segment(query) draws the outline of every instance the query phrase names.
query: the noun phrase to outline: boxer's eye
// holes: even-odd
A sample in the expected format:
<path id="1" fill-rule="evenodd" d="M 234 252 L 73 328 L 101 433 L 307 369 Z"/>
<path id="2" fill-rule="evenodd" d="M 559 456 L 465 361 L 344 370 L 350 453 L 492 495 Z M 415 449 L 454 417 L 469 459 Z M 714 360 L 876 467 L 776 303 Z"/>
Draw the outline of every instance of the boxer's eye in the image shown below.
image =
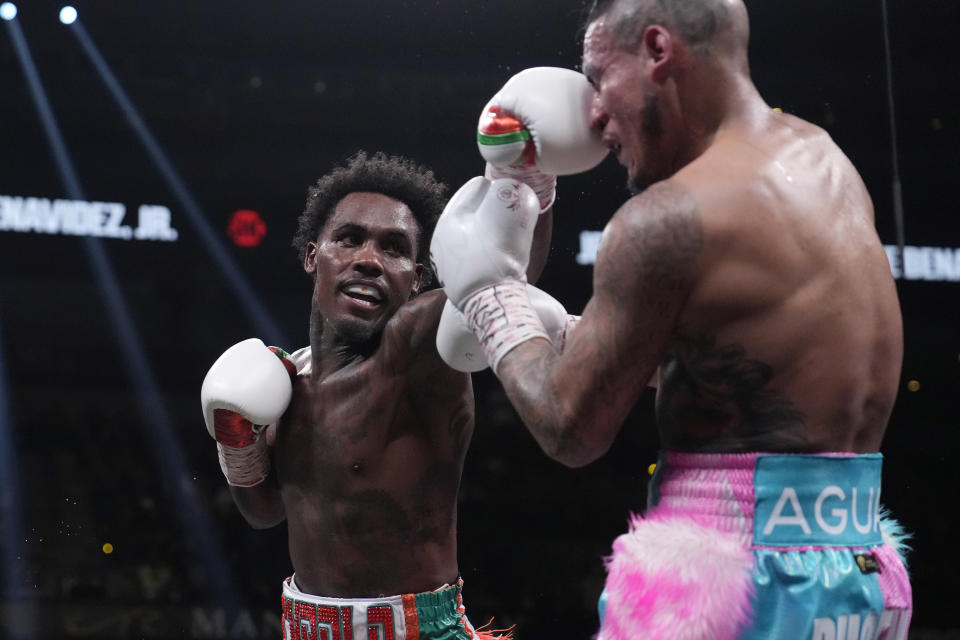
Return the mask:
<path id="1" fill-rule="evenodd" d="M 383 241 L 383 247 L 384 251 L 392 255 L 404 257 L 409 256 L 411 252 L 409 244 L 404 236 L 397 234 L 390 234 L 390 236 Z"/>

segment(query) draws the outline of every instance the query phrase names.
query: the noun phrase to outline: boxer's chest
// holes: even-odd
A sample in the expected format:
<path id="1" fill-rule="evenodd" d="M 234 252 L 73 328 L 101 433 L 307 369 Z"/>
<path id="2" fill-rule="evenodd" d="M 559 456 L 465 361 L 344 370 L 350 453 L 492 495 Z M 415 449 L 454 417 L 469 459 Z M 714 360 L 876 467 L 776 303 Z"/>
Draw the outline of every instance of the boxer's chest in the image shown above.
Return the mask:
<path id="1" fill-rule="evenodd" d="M 292 403 L 278 432 L 278 443 L 288 458 L 308 457 L 339 467 L 353 468 L 363 466 L 382 455 L 391 442 L 414 424 L 414 402 L 404 378 L 380 376 L 375 368 L 364 366 L 346 375 L 334 375 L 318 381 L 300 379 L 295 386 Z"/>

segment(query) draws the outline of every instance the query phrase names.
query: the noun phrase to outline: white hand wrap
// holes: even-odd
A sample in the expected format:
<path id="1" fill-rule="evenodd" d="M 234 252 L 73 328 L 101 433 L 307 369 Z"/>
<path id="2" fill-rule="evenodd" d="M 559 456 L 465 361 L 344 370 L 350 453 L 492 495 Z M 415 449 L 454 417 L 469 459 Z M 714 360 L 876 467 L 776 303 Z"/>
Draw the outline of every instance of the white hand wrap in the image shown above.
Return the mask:
<path id="1" fill-rule="evenodd" d="M 253 425 L 254 441 L 247 446 L 237 447 L 217 443 L 218 456 L 220 467 L 229 485 L 243 487 L 250 487 L 259 484 L 265 480 L 269 473 L 271 467 L 269 453 L 269 448 L 263 433 L 265 426 Z"/>
<path id="2" fill-rule="evenodd" d="M 463 310 L 468 326 L 474 331 L 484 351 L 487 360 L 496 375 L 500 360 L 511 350 L 519 344 L 528 340 L 539 337 L 549 340 L 548 335 L 539 317 L 529 301 L 526 290 L 526 284 L 520 280 L 510 279 L 482 289 L 473 294 L 466 299 Z"/>
<path id="3" fill-rule="evenodd" d="M 535 165 L 497 166 L 487 162 L 485 172 L 485 177 L 491 180 L 502 179 L 512 179 L 526 184 L 532 188 L 538 198 L 541 214 L 554 205 L 556 197 L 556 191 L 557 177 L 540 171 Z"/>
<path id="4" fill-rule="evenodd" d="M 568 314 L 563 327 L 553 341 L 559 353 L 564 353 L 568 337 L 582 318 L 578 315 Z"/>
<path id="5" fill-rule="evenodd" d="M 234 486 L 253 486 L 263 481 L 270 472 L 270 457 L 263 426 L 278 422 L 288 405 L 292 394 L 291 378 L 296 376 L 296 371 L 292 364 L 285 364 L 286 353 L 279 349 L 266 347 L 259 339 L 252 338 L 233 345 L 216 360 L 205 377 L 201 389 L 201 405 L 208 433 L 217 441 L 219 463 L 228 483 Z"/>
<path id="6" fill-rule="evenodd" d="M 476 372 L 488 368 L 486 357 L 474 331 L 470 329 L 464 316 L 449 299 L 445 303 L 437 331 L 437 350 L 443 360 L 453 369 L 464 372 Z M 549 339 L 558 353 L 563 353 L 569 336 L 581 316 L 569 315 L 561 303 L 547 293 L 528 283 L 525 290 L 530 303 L 540 319 Z"/>

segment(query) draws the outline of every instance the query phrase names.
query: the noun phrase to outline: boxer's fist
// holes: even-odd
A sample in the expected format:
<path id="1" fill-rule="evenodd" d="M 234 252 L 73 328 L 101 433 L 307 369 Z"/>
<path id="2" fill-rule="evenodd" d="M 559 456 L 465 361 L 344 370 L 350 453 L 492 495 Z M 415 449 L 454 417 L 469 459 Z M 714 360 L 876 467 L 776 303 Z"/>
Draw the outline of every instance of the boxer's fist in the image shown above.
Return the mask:
<path id="1" fill-rule="evenodd" d="M 285 359 L 286 354 L 280 350 L 266 347 L 261 340 L 253 338 L 240 342 L 223 353 L 210 368 L 202 384 L 201 401 L 204 418 L 208 432 L 217 441 L 221 468 L 229 484 L 239 486 L 252 486 L 264 480 L 269 472 L 269 458 L 265 439 L 262 435 L 263 427 L 278 421 L 289 404 L 292 393 L 291 378 L 296 377 L 296 368 Z"/>
<path id="2" fill-rule="evenodd" d="M 543 210 L 553 202 L 555 176 L 580 173 L 591 169 L 601 162 L 607 152 L 598 132 L 590 128 L 589 109 L 594 91 L 581 73 L 568 69 L 549 67 L 535 67 L 520 72 L 509 79 L 481 112 L 477 136 L 480 153 L 489 164 L 486 177 L 495 178 L 511 177 L 528 183 L 537 193 Z"/>
<path id="3" fill-rule="evenodd" d="M 447 296 L 459 309 L 469 295 L 486 286 L 508 280 L 525 281 L 533 235 L 539 213 L 537 198 L 531 189 L 524 184 L 513 180 L 490 180 L 477 176 L 461 187 L 450 200 L 436 224 L 430 247 L 431 261 Z"/>
<path id="4" fill-rule="evenodd" d="M 530 303 L 542 322 L 550 340 L 558 352 L 562 354 L 565 349 L 567 338 L 569 334 L 580 320 L 580 316 L 568 314 L 564 306 L 549 294 L 531 285 L 527 285 L 527 292 Z"/>
<path id="5" fill-rule="evenodd" d="M 535 164 L 542 172 L 557 175 L 575 174 L 590 170 L 602 161 L 607 152 L 597 131 L 590 129 L 589 110 L 593 95 L 593 89 L 583 74 L 570 69 L 550 67 L 534 67 L 522 71 L 511 77 L 483 109 L 478 126 L 478 146 L 483 157 L 493 165 L 502 166 Z"/>
<path id="6" fill-rule="evenodd" d="M 478 372 L 489 366 L 485 355 L 474 333 L 467 325 L 464 316 L 448 299 L 445 303 L 437 330 L 436 345 L 439 354 L 446 364 L 455 370 L 468 373 Z"/>
<path id="7" fill-rule="evenodd" d="M 468 326 L 462 313 L 448 300 L 445 305 L 438 327 L 437 346 L 441 358 L 452 368 L 459 371 L 473 373 L 484 369 L 489 365 L 486 356 L 475 334 Z M 579 318 L 568 314 L 561 303 L 545 292 L 527 283 L 526 290 L 530 303 L 542 322 L 548 337 L 559 353 L 563 352 L 568 334 Z"/>

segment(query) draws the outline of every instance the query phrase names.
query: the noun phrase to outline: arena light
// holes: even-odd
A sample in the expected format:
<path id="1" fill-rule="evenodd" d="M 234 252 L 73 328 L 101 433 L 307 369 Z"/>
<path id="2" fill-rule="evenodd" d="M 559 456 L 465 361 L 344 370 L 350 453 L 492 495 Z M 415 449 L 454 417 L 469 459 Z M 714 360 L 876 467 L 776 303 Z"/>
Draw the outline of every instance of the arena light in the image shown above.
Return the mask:
<path id="1" fill-rule="evenodd" d="M 16 591 L 20 606 L 20 614 L 15 614 L 17 625 L 27 629 L 37 628 L 39 618 L 38 605 L 34 595 L 17 589 L 23 583 L 20 568 L 28 567 L 32 552 L 23 535 L 23 502 L 14 440 L 8 406 L 6 374 L 2 354 L 0 354 L 0 470 L 0 514 L 5 524 L 0 541 L 0 565 L 2 585 L 5 593 L 4 601 L 9 601 Z M 41 119 L 45 123 L 54 117 L 45 98 L 36 68 L 19 22 L 10 18 L 7 22 L 13 47 L 26 77 L 29 88 L 37 104 Z M 54 143 L 52 150 L 55 156 L 58 150 Z M 15 15 L 15 8 L 4 10 Z M 0 335 L 0 346 L 4 342 Z"/>
<path id="2" fill-rule="evenodd" d="M 61 179 L 68 191 L 78 192 L 80 187 L 70 169 L 71 163 L 66 150 L 66 146 L 61 135 L 48 99 L 42 85 L 41 79 L 32 57 L 25 37 L 17 22 L 12 21 L 8 23 L 15 51 L 21 66 L 44 130 Z"/>
<path id="3" fill-rule="evenodd" d="M 226 610 L 235 610 L 240 605 L 229 569 L 213 534 L 213 527 L 194 483 L 187 481 L 192 475 L 186 465 L 186 456 L 163 395 L 123 294 L 119 280 L 100 239 L 86 236 L 84 243 L 101 295 L 120 347 L 120 352 L 140 406 L 143 430 L 150 444 L 148 448 L 154 457 L 159 477 L 178 479 L 168 486 L 183 533 L 196 542 L 198 548 L 196 560 L 204 566 L 209 577 L 215 596 Z M 69 195 L 82 200 L 83 193 Z"/>
<path id="4" fill-rule="evenodd" d="M 61 8 L 59 15 L 59 19 L 63 24 L 68 25 L 75 23 L 78 17 L 77 10 L 72 6 L 67 5 Z"/>
<path id="5" fill-rule="evenodd" d="M 261 216 L 254 210 L 238 210 L 232 215 L 227 227 L 227 233 L 237 246 L 246 248 L 258 246 L 267 232 L 267 227 Z"/>
<path id="6" fill-rule="evenodd" d="M 197 560 L 205 569 L 211 581 L 210 587 L 216 599 L 228 610 L 237 610 L 240 603 L 229 569 L 214 535 L 212 524 L 193 483 L 179 437 L 157 381 L 122 291 L 119 280 L 100 239 L 93 237 L 84 237 L 84 247 L 125 365 L 138 400 L 144 432 L 150 441 L 149 451 L 154 455 L 158 476 L 176 480 L 164 484 L 169 489 L 183 534 L 197 543 Z M 38 111 L 67 195 L 72 200 L 85 200 L 77 170 L 71 159 L 23 34 L 16 22 L 9 22 L 15 47 Z M 29 556 L 21 544 L 19 551 L 24 559 Z M 82 27 L 81 23 L 75 23 L 74 31 Z"/>
<path id="7" fill-rule="evenodd" d="M 885 73 L 888 114 L 891 148 L 891 165 L 892 175 L 891 182 L 893 210 L 896 233 L 896 244 L 899 261 L 904 264 L 905 260 L 905 233 L 904 208 L 900 175 L 898 153 L 898 137 L 896 125 L 893 71 L 888 9 L 886 0 L 881 0 L 881 9 L 884 41 Z"/>
<path id="8" fill-rule="evenodd" d="M 2 527 L 0 562 L 2 573 L 0 584 L 7 599 L 13 596 L 19 581 L 17 567 L 23 565 L 22 555 L 24 551 L 21 547 L 23 540 L 22 519 L 23 509 L 18 468 L 18 458 L 16 452 L 12 421 L 10 419 L 8 386 L 3 353 L 0 353 L 0 516 L 6 526 Z M 0 327 L 0 338 L 2 338 L 2 327 Z"/>
<path id="9" fill-rule="evenodd" d="M 5 2 L 0 5 L 0 19 L 4 20 L 9 21 L 13 20 L 16 16 L 18 11 L 16 5 L 10 2 Z"/>
<path id="10" fill-rule="evenodd" d="M 119 107 L 124 114 L 148 155 L 207 249 L 221 273 L 241 303 L 241 308 L 247 313 L 256 335 L 268 344 L 287 345 L 291 344 L 232 256 L 221 236 L 214 228 L 159 143 L 155 138 L 81 23 L 77 22 L 71 29 Z"/>

